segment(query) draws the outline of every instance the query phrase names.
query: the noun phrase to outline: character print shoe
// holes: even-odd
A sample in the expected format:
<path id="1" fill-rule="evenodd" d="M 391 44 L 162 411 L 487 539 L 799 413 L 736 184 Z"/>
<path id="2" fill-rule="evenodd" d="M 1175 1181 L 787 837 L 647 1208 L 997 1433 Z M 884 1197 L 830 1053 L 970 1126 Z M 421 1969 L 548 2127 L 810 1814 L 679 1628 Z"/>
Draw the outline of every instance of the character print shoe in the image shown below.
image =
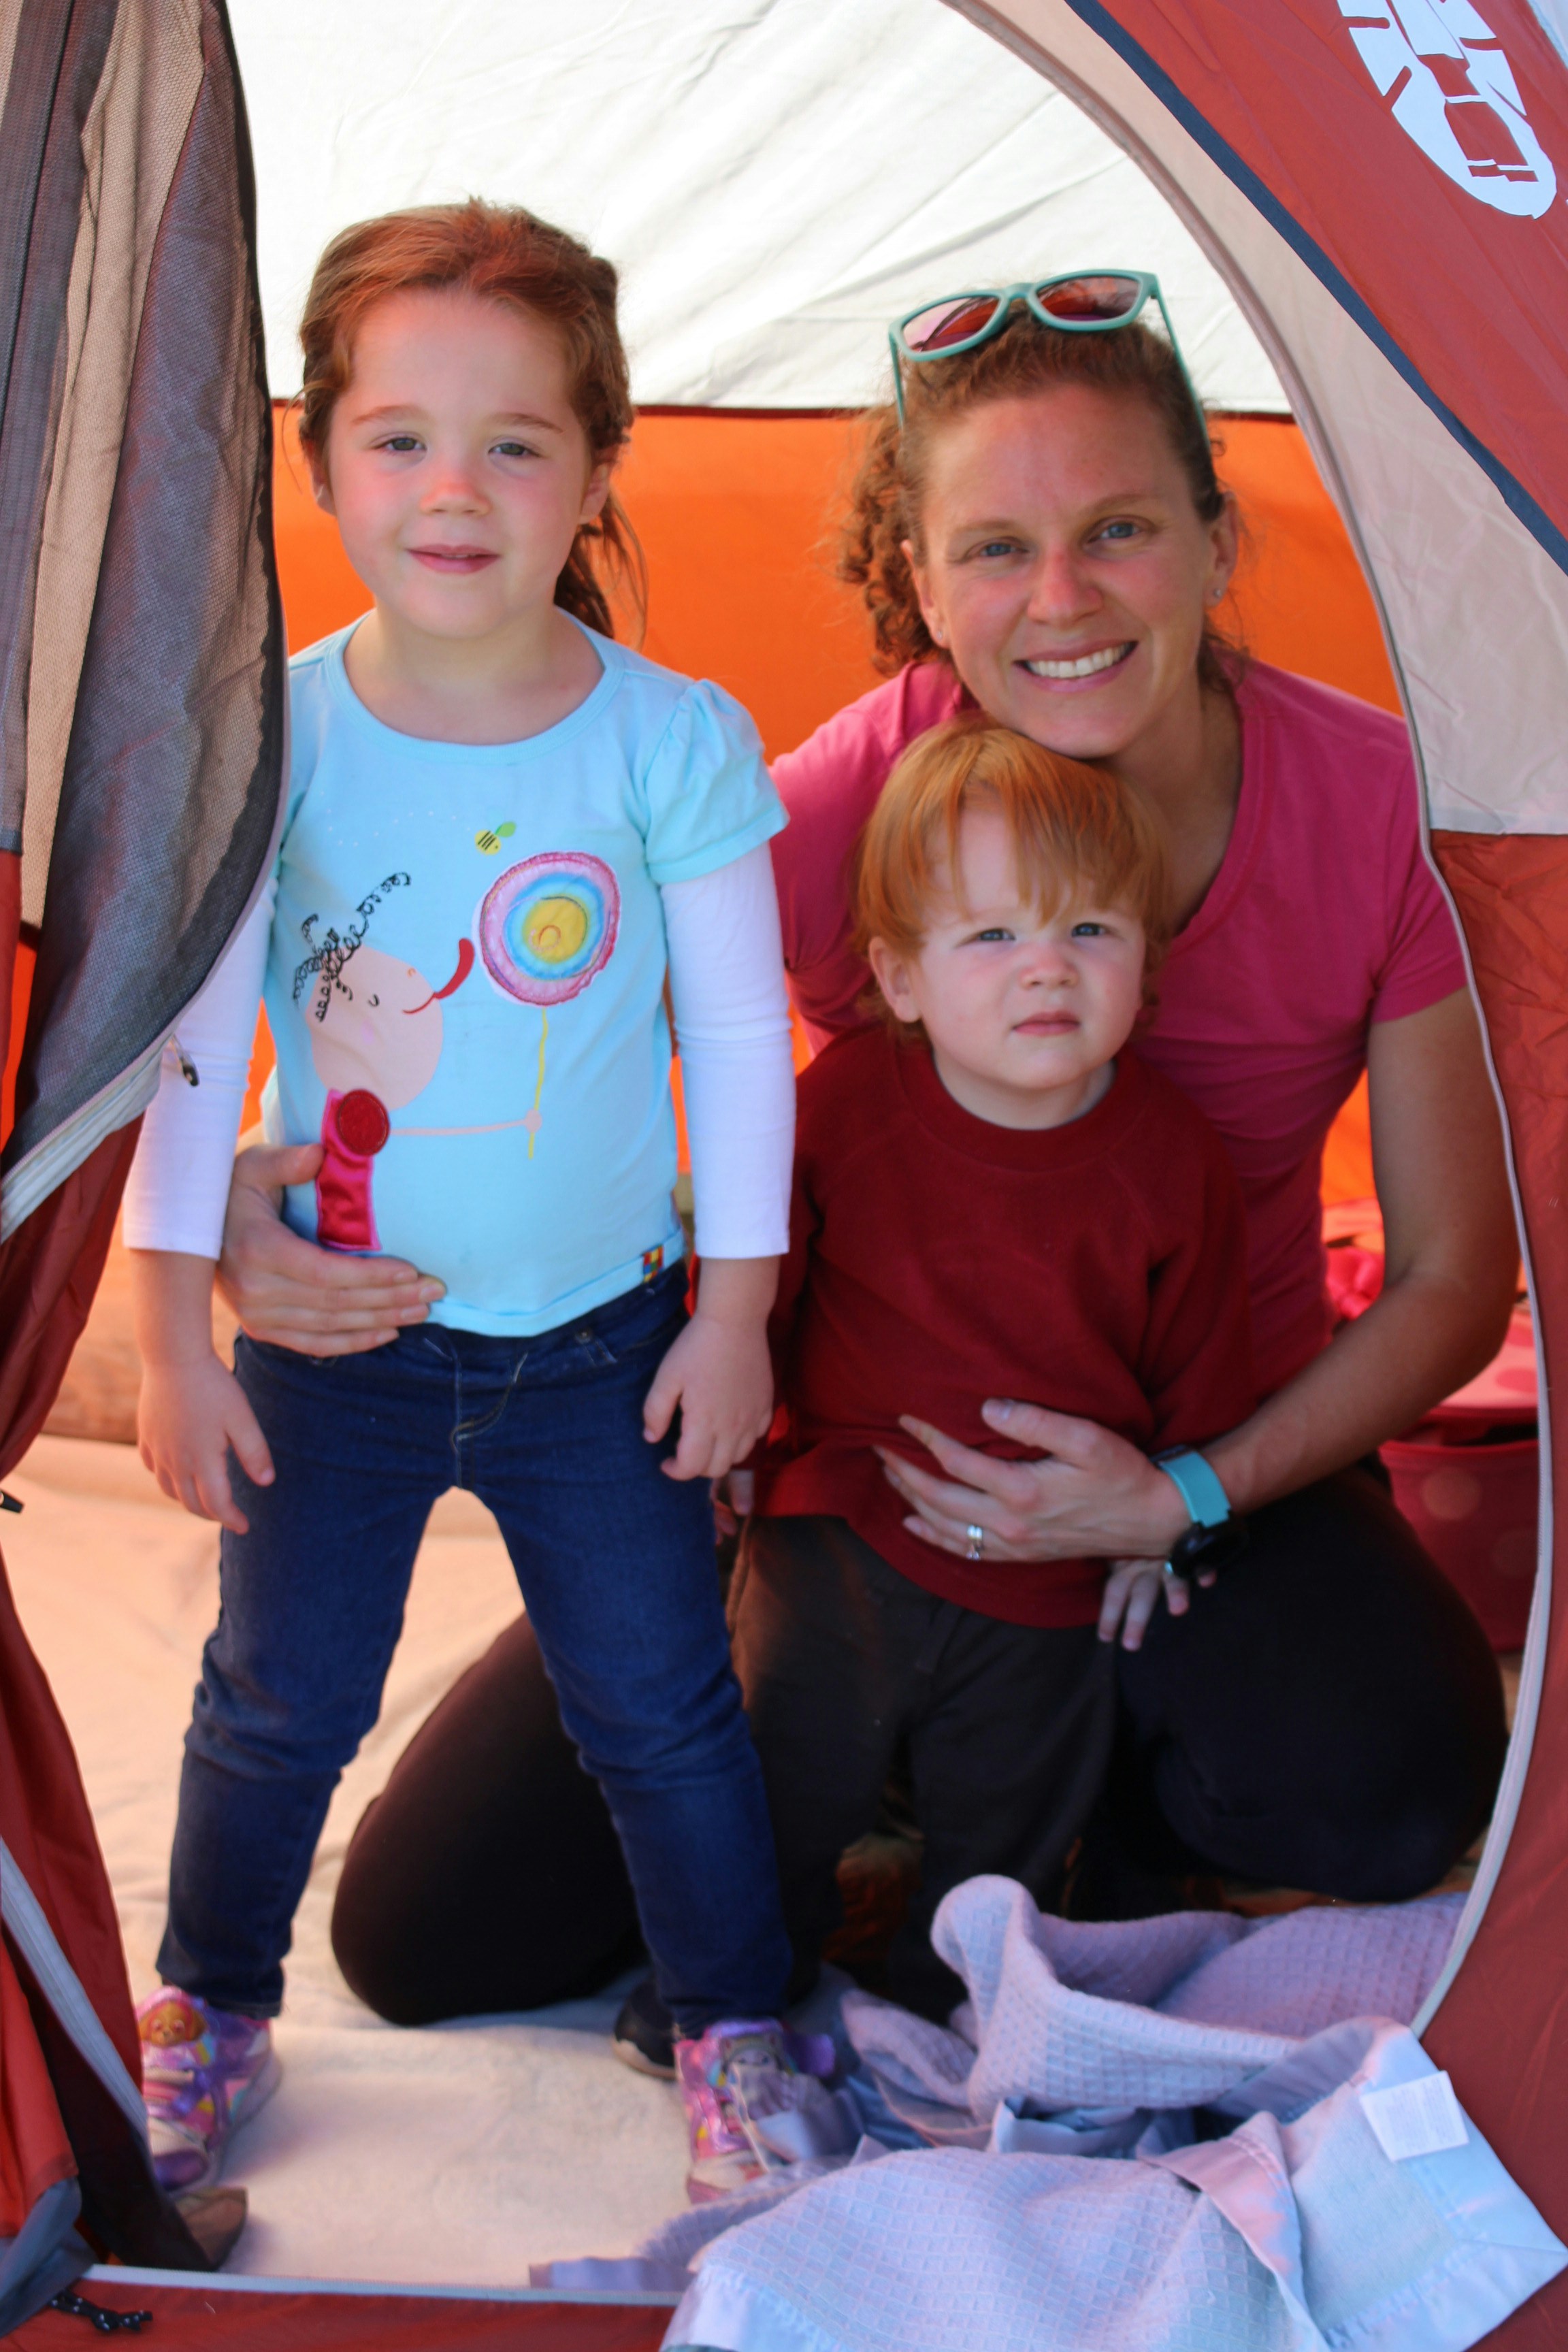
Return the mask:
<path id="1" fill-rule="evenodd" d="M 216 2182 L 232 2134 L 262 2106 L 280 2079 L 268 2021 L 226 2011 L 176 1988 L 163 1987 L 137 2006 L 143 2087 L 155 2177 L 165 2190 L 176 2195 Z"/>
<path id="2" fill-rule="evenodd" d="M 676 2069 L 689 2130 L 690 2158 L 687 2193 L 694 2205 L 728 2195 L 785 2164 L 837 2149 L 843 2140 L 837 2107 L 822 2079 L 834 2069 L 834 2050 L 830 2036 L 796 2034 L 772 2019 L 715 2022 L 698 2039 L 679 2039 L 675 2045 Z"/>

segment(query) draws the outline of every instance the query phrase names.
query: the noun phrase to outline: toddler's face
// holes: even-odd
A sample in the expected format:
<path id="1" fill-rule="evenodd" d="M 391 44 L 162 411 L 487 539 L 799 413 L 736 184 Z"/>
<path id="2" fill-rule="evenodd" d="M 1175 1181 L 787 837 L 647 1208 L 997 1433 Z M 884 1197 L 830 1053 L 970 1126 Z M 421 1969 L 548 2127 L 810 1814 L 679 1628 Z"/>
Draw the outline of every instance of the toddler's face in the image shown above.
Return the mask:
<path id="1" fill-rule="evenodd" d="M 880 940 L 871 942 L 871 964 L 879 983 L 900 1019 L 922 1022 L 944 1087 L 962 1106 L 992 1123 L 1016 1129 L 1043 1129 L 1065 1123 L 1091 1108 L 1110 1084 L 1111 1063 L 1130 1034 L 1141 1007 L 1145 941 L 1141 922 L 1124 908 L 1068 902 L 1048 918 L 1021 892 L 1004 820 L 996 812 L 972 809 L 959 822 L 961 897 L 942 889 L 929 910 L 927 934 L 917 955 L 899 957 Z"/>
<path id="2" fill-rule="evenodd" d="M 540 604 L 548 606 L 579 525 L 600 512 L 610 469 L 592 467 L 584 431 L 571 405 L 565 359 L 557 337 L 540 321 L 462 292 L 420 291 L 388 298 L 367 314 L 355 343 L 353 377 L 331 413 L 325 470 L 313 473 L 318 501 L 336 517 L 351 563 L 383 608 L 423 634 L 450 639 L 480 639 Z"/>

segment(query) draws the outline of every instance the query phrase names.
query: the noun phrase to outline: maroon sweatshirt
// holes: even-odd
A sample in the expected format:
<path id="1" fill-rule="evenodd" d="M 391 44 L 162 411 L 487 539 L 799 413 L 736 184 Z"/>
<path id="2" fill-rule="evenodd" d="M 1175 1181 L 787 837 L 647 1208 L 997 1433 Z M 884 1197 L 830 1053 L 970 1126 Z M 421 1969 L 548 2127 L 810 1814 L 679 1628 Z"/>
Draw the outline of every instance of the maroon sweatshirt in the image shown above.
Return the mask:
<path id="1" fill-rule="evenodd" d="M 1020 1131 L 981 1121 L 946 1094 L 924 1045 L 900 1043 L 881 1028 L 839 1037 L 801 1077 L 791 1240 L 772 1328 L 782 1411 L 759 1464 L 757 1508 L 765 1516 L 841 1516 L 892 1566 L 923 1588 L 1006 1622 L 1035 1626 L 1080 1625 L 1098 1615 L 1103 1562 L 968 1563 L 923 1543 L 902 1528 L 905 1507 L 884 1476 L 875 1443 L 934 1466 L 898 1422 L 908 1412 L 1000 1459 L 1030 1454 L 986 1427 L 979 1410 L 987 1396 L 1012 1397 L 1100 1423 L 1146 1451 L 1215 1438 L 1244 1419 L 1257 1402 L 1247 1323 L 1243 1213 L 1238 1187 L 1216 1135 L 1182 1093 L 1125 1049 L 1102 1101 L 1075 1122 L 1045 1131 Z"/>

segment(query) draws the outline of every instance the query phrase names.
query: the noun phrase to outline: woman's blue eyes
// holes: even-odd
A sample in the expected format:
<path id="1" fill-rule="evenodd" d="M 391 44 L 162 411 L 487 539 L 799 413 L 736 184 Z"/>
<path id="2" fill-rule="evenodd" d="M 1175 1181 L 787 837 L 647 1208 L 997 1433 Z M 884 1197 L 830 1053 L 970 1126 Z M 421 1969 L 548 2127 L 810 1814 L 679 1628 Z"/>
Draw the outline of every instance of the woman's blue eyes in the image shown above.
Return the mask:
<path id="1" fill-rule="evenodd" d="M 1145 526 L 1135 520 L 1119 519 L 1100 525 L 1090 533 L 1089 544 L 1106 541 L 1122 545 L 1142 535 Z M 1025 551 L 1020 542 L 1014 541 L 992 541 L 980 544 L 972 551 L 975 560 L 1003 560 L 1016 557 Z"/>

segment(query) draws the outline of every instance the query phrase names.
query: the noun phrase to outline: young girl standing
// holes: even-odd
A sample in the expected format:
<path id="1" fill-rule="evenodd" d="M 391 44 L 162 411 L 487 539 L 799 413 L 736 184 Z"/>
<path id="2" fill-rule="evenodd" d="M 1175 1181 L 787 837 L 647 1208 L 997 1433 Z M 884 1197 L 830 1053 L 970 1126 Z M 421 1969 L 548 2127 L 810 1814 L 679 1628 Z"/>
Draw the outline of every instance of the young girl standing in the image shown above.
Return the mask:
<path id="1" fill-rule="evenodd" d="M 306 309 L 300 436 L 315 488 L 374 607 L 292 664 L 290 789 L 274 878 L 166 1058 L 127 1205 L 143 1363 L 141 1450 L 165 1490 L 222 1525 L 220 1622 L 206 1647 L 184 1759 L 159 1992 L 142 2005 L 144 2074 L 160 2176 L 176 2189 L 216 2177 L 227 2138 L 276 2080 L 270 2037 L 293 1917 L 336 1779 L 375 1719 L 417 1546 L 435 1498 L 466 1486 L 494 1509 L 582 1760 L 607 1794 L 661 1987 L 684 2034 L 695 2179 L 730 2179 L 750 2153 L 732 2124 L 732 2073 L 762 2107 L 810 2096 L 775 2015 L 789 1969 L 766 1807 L 724 1641 L 707 1487 L 766 1430 L 773 1403 L 764 1328 L 785 1237 L 794 1094 L 768 839 L 784 822 L 747 716 L 718 689 L 677 677 L 616 647 L 591 547 L 628 554 L 610 476 L 632 421 L 612 268 L 526 213 L 474 204 L 395 215 L 343 232 L 322 257 Z M 240 1338 L 231 1374 L 211 1349 L 209 1298 L 257 1000 L 263 992 L 278 1058 L 266 1118 L 273 1140 L 310 1145 L 285 1212 L 298 1230 L 333 1248 L 401 1255 L 430 1274 L 431 1316 L 367 1352 L 321 1360 Z M 664 994 L 667 972 L 684 1055 L 702 1279 L 687 1321 Z"/>

